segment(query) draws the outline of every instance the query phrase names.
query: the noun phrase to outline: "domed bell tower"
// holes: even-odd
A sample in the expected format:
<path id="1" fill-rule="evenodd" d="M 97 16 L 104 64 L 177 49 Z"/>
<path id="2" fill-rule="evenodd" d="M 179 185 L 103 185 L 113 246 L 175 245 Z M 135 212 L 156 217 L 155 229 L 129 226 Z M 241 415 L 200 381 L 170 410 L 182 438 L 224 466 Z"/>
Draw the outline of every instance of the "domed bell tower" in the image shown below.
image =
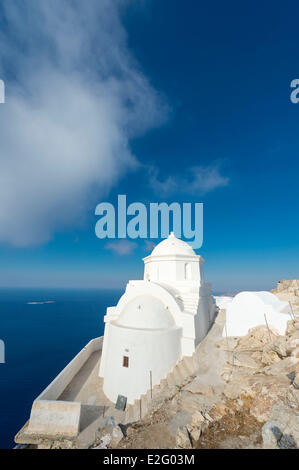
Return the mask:
<path id="1" fill-rule="evenodd" d="M 168 283 L 166 282 L 177 283 L 181 283 L 190 282 L 199 286 L 204 284 L 203 271 L 203 258 L 194 252 L 190 245 L 175 237 L 176 236 L 172 232 L 167 239 L 163 240 L 153 251 L 150 255 L 143 259 L 145 264 L 144 275 L 144 279 L 150 281 Z"/>

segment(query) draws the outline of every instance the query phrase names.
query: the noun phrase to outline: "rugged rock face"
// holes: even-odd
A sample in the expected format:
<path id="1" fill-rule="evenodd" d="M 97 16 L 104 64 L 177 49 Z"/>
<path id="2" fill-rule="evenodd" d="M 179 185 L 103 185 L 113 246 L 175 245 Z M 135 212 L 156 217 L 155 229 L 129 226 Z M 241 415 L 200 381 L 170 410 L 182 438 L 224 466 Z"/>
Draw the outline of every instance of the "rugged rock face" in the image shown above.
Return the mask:
<path id="1" fill-rule="evenodd" d="M 293 384 L 295 378 L 299 371 L 299 357 L 297 357 L 297 336 L 299 332 L 299 320 L 293 322 L 289 322 L 287 335 L 283 337 L 273 335 L 270 342 L 270 334 L 267 341 L 266 327 L 259 327 L 251 330 L 246 337 L 242 337 L 231 352 L 231 359 L 224 369 L 223 376 L 227 383 L 224 393 L 227 398 L 245 402 L 251 415 L 259 422 L 263 423 L 270 419 L 272 408 L 278 401 L 290 407 L 296 406 L 296 390 Z"/>
<path id="2" fill-rule="evenodd" d="M 117 446 L 124 436 L 122 429 L 117 423 L 114 417 L 108 417 L 103 419 L 102 425 L 96 433 L 95 440 L 93 444 L 93 449 L 107 449 L 108 447 L 112 448 L 116 448 Z"/>
<path id="3" fill-rule="evenodd" d="M 299 412 L 280 402 L 279 402 L 273 406 L 270 417 L 262 429 L 264 448 L 269 449 L 298 449 L 299 439 Z"/>
<path id="4" fill-rule="evenodd" d="M 202 362 L 196 374 L 186 379 L 185 384 L 178 388 L 169 396 L 165 396 L 142 421 L 128 425 L 124 430 L 124 437 L 118 432 L 116 441 L 106 439 L 108 448 L 203 448 L 299 448 L 299 317 L 289 321 L 286 336 L 278 336 L 264 325 L 250 330 L 247 336 L 239 338 L 222 338 L 221 333 L 225 312 L 221 312 L 217 322 L 211 330 L 205 342 L 201 347 Z M 217 368 L 213 367 L 213 362 L 217 357 Z M 105 436 L 107 430 L 102 430 Z"/>
<path id="5" fill-rule="evenodd" d="M 272 290 L 273 295 L 274 294 L 281 300 L 287 301 L 291 303 L 294 312 L 295 312 L 299 313 L 299 280 L 282 280 L 278 282 L 277 288 Z"/>

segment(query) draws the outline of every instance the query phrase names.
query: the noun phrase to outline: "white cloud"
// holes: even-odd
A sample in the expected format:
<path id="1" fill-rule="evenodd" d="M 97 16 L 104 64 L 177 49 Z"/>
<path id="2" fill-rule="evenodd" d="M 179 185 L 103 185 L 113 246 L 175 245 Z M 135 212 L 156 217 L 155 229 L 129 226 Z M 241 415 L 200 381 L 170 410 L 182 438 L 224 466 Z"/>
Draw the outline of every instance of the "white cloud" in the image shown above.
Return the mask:
<path id="1" fill-rule="evenodd" d="M 222 175 L 218 165 L 211 165 L 209 166 L 196 166 L 190 167 L 185 170 L 184 174 L 175 176 L 171 175 L 165 180 L 159 180 L 158 169 L 151 167 L 149 171 L 150 176 L 149 180 L 151 187 L 155 193 L 165 197 L 174 194 L 178 194 L 204 195 L 220 187 L 228 186 L 229 178 Z"/>
<path id="2" fill-rule="evenodd" d="M 138 245 L 134 242 L 128 241 L 130 240 L 116 240 L 109 242 L 105 245 L 105 249 L 113 251 L 115 254 L 120 255 L 126 255 L 130 254 L 134 251 L 137 246 Z"/>
<path id="3" fill-rule="evenodd" d="M 85 2 L 78 0 L 27 0 L 26 2 L 6 1 L 0 7 L 0 11 L 8 25 L 0 35 L 0 76 L 6 82 L 6 104 L 0 105 L 0 241 L 22 246 L 46 242 L 52 237 L 54 232 L 70 225 L 79 225 L 90 208 L 127 172 L 137 167 L 138 163 L 129 148 L 129 139 L 163 122 L 167 113 L 162 101 L 140 70 L 128 51 L 126 33 L 120 21 L 119 8 L 124 2 L 120 0 L 89 0 Z"/>

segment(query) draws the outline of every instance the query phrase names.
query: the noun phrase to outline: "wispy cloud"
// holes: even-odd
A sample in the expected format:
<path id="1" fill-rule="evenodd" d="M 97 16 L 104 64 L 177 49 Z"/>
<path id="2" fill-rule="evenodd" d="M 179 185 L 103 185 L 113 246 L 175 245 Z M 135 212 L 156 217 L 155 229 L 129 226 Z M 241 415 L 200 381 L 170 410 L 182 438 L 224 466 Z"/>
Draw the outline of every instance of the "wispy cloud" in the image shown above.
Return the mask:
<path id="1" fill-rule="evenodd" d="M 155 248 L 156 244 L 151 240 L 145 240 L 145 250 L 148 252 L 150 252 Z"/>
<path id="2" fill-rule="evenodd" d="M 135 249 L 137 247 L 137 243 L 127 240 L 115 240 L 110 242 L 109 242 L 105 245 L 105 249 L 113 251 L 116 255 L 120 255 L 120 256 L 124 255 L 128 255 L 132 253 Z"/>
<path id="3" fill-rule="evenodd" d="M 6 82 L 6 104 L 0 106 L 0 241 L 22 246 L 45 242 L 51 238 L 54 232 L 70 225 L 79 225 L 89 208 L 127 172 L 139 165 L 129 147 L 129 139 L 163 122 L 167 113 L 163 102 L 142 73 L 128 49 L 126 33 L 121 23 L 119 9 L 125 3 L 121 0 L 71 0 L 27 0 L 26 2 L 12 1 L 1 2 L 0 13 L 5 26 L 0 34 L 0 76 Z"/>
<path id="4" fill-rule="evenodd" d="M 150 178 L 149 179 L 151 188 L 158 194 L 162 196 L 168 196 L 179 193 L 182 194 L 199 195 L 203 195 L 216 189 L 222 187 L 227 186 L 229 182 L 229 178 L 222 175 L 218 165 L 212 165 L 208 166 L 194 166 L 186 169 L 183 175 L 176 175 L 178 176 L 170 175 L 164 180 L 159 178 L 159 172 L 157 168 L 151 167 L 149 169 Z"/>

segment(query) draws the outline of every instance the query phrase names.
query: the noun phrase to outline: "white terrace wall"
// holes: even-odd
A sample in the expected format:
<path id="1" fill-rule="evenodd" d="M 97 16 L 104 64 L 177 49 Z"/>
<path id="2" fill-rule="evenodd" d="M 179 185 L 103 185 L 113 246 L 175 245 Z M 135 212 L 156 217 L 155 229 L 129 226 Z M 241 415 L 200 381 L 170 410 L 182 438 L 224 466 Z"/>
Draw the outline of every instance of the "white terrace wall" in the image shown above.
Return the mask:
<path id="1" fill-rule="evenodd" d="M 29 426 L 26 432 L 32 434 L 45 435 L 48 437 L 74 437 L 78 435 L 80 427 L 81 403 L 73 402 L 39 400 L 35 400 L 33 404 L 30 417 Z"/>
<path id="2" fill-rule="evenodd" d="M 102 348 L 103 336 L 90 341 L 75 357 L 50 384 L 36 399 L 33 403 L 27 433 L 38 434 L 51 437 L 56 436 L 61 436 L 70 437 L 75 436 L 79 433 L 80 427 L 81 403 L 75 402 L 69 402 L 57 400 L 61 394 L 91 355 L 94 352 Z"/>
<path id="3" fill-rule="evenodd" d="M 66 387 L 72 380 L 79 371 L 90 356 L 94 352 L 101 349 L 103 341 L 103 337 L 99 337 L 90 341 L 73 359 L 59 374 L 49 385 L 37 398 L 36 400 L 57 400 L 62 393 Z"/>

